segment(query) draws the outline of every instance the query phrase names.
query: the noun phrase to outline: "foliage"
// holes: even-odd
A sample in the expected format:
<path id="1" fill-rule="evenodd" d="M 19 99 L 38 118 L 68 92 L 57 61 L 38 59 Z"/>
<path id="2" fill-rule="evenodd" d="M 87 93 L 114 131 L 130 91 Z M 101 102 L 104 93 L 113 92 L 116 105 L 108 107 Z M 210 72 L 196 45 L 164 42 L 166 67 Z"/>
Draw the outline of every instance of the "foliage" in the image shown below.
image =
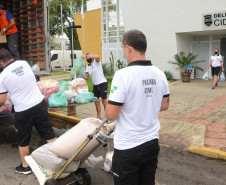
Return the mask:
<path id="1" fill-rule="evenodd" d="M 109 62 L 105 63 L 102 63 L 103 72 L 105 76 L 110 76 L 114 75 L 115 70 L 114 69 L 114 57 L 111 51 L 111 56 L 109 58 Z"/>
<path id="2" fill-rule="evenodd" d="M 195 61 L 198 56 L 199 55 L 194 55 L 191 53 L 190 53 L 186 56 L 184 52 L 180 52 L 180 53 L 175 55 L 174 57 L 175 61 L 171 61 L 168 63 L 174 64 L 178 66 L 177 69 L 179 69 L 183 72 L 188 72 L 188 68 L 187 66 L 191 64 L 196 67 L 194 68 L 202 71 L 203 71 L 203 69 L 199 67 L 196 66 L 196 65 L 200 62 L 203 62 L 201 61 Z"/>
<path id="3" fill-rule="evenodd" d="M 90 77 L 87 81 L 87 85 L 88 85 L 89 92 L 93 92 L 93 85 L 92 80 Z M 112 80 L 112 77 L 107 77 L 108 89 L 108 95 L 110 92 Z"/>
<path id="4" fill-rule="evenodd" d="M 54 43 L 55 36 L 52 36 L 50 39 L 50 49 L 52 50 L 56 47 L 56 43 Z"/>
<path id="5" fill-rule="evenodd" d="M 168 81 L 172 81 L 173 79 L 172 73 L 169 71 L 165 71 L 164 73 Z"/>
<path id="6" fill-rule="evenodd" d="M 50 35 L 53 36 L 57 35 L 57 34 L 61 35 L 61 5 L 62 3 L 62 7 L 63 23 L 64 23 L 63 28 L 63 32 L 66 34 L 70 41 L 71 41 L 70 27 L 71 25 L 70 11 L 69 7 L 70 1 L 54 0 L 50 0 L 50 10 L 49 8 L 50 15 L 50 19 L 49 17 L 50 23 Z M 80 12 L 81 10 L 82 0 L 71 0 L 74 12 Z M 74 29 L 73 32 L 74 49 L 81 49 L 78 39 L 78 35 L 77 34 L 76 29 Z M 87 0 L 84 0 L 84 10 L 86 10 L 86 4 Z"/>
<path id="7" fill-rule="evenodd" d="M 126 67 L 126 65 L 123 61 L 122 62 L 119 58 L 116 63 L 117 69 L 121 69 Z"/>
<path id="8" fill-rule="evenodd" d="M 110 74 L 108 75 L 113 75 L 114 73 L 114 57 L 112 52 L 111 51 L 111 56 L 109 58 L 110 64 L 109 62 Z"/>

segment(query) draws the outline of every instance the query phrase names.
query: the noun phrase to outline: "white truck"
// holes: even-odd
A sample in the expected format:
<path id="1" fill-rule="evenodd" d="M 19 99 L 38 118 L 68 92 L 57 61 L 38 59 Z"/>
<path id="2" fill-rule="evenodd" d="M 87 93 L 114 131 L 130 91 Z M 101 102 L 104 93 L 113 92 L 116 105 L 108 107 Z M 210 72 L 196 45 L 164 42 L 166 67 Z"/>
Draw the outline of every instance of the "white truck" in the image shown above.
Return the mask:
<path id="1" fill-rule="evenodd" d="M 71 50 L 67 50 L 61 51 L 63 50 L 51 50 L 51 71 L 64 71 L 64 70 L 68 71 L 73 67 L 72 60 Z M 81 57 L 82 53 L 82 51 L 80 50 L 73 50 L 73 53 L 74 57 L 73 56 L 74 61 L 80 57 Z"/>

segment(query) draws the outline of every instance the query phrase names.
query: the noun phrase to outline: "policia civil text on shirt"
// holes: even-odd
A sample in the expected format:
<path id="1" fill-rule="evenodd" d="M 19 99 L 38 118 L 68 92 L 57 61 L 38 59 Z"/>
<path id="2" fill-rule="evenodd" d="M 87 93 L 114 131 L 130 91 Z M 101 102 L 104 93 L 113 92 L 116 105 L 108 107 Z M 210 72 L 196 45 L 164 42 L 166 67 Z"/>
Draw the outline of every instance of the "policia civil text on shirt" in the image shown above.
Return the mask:
<path id="1" fill-rule="evenodd" d="M 102 64 L 98 55 L 93 54 L 90 52 L 89 51 L 86 55 L 82 55 L 82 58 L 86 58 L 88 65 L 86 66 L 86 70 L 85 79 L 88 80 L 89 78 L 89 76 L 91 76 L 93 84 L 93 92 L 95 97 L 103 99 L 102 100 L 102 101 L 104 108 L 105 109 L 107 102 L 107 92 L 108 86 L 107 81 L 104 75 L 102 67 Z M 97 118 L 101 119 L 101 109 L 100 102 L 95 102 L 95 103 L 97 114 Z"/>
<path id="2" fill-rule="evenodd" d="M 5 49 L 0 49 L 0 62 L 4 68 L 2 73 L 0 75 L 0 106 L 2 106 L 6 100 L 7 94 L 8 92 L 11 97 L 11 100 L 14 106 L 15 111 L 14 115 L 15 119 L 15 123 L 16 139 L 19 147 L 19 151 L 22 162 L 20 166 L 16 167 L 16 172 L 24 174 L 28 174 L 31 173 L 31 170 L 23 157 L 29 155 L 29 144 L 31 136 L 33 126 L 35 127 L 39 134 L 41 138 L 46 140 L 47 142 L 51 142 L 55 140 L 55 134 L 52 128 L 49 118 L 46 104 L 43 96 L 38 88 L 34 74 L 31 69 L 31 68 L 27 62 L 23 60 L 14 60 L 11 55 L 9 51 Z"/>
<path id="3" fill-rule="evenodd" d="M 4 9 L 6 8 L 1 4 L 0 5 L 0 27 L 1 29 L 0 34 L 5 34 L 6 36 L 7 42 L 4 46 L 5 49 L 9 50 L 13 58 L 16 60 L 20 59 L 20 56 L 18 50 L 18 30 L 16 26 L 15 21 L 12 14 L 8 11 Z"/>
<path id="4" fill-rule="evenodd" d="M 141 32 L 137 30 L 130 30 L 123 35 L 122 42 L 123 55 L 127 60 L 128 66 L 116 72 L 113 78 L 111 90 L 105 113 L 109 120 L 116 120 L 116 128 L 114 138 L 114 151 L 112 168 L 113 168 L 114 185 L 154 185 L 159 151 L 159 135 L 160 123 L 158 119 L 158 115 L 160 111 L 168 110 L 169 104 L 169 90 L 167 80 L 163 72 L 156 67 L 152 65 L 151 61 L 146 59 L 145 53 L 147 46 L 146 36 Z"/>
<path id="5" fill-rule="evenodd" d="M 210 57 L 210 61 L 208 67 L 207 66 L 207 71 L 208 71 L 210 66 L 211 66 L 211 70 L 213 78 L 213 84 L 212 89 L 215 89 L 216 88 L 218 84 L 218 80 L 217 78 L 222 68 L 222 72 L 224 72 L 223 62 L 222 57 L 219 53 L 219 49 L 217 47 L 214 51 L 214 54 Z"/>

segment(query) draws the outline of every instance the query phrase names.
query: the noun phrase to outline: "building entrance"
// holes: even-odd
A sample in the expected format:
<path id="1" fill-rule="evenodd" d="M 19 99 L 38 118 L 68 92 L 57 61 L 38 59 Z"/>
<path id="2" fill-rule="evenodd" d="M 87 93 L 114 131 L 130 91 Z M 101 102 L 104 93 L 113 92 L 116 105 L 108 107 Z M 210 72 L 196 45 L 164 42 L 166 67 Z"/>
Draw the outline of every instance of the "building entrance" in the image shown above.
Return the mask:
<path id="1" fill-rule="evenodd" d="M 202 35 L 200 36 L 195 36 L 193 37 L 192 48 L 192 53 L 194 54 L 198 54 L 197 61 L 202 61 L 197 65 L 200 67 L 204 69 L 204 71 L 196 70 L 195 71 L 195 78 L 201 78 L 204 74 L 209 64 L 211 54 L 212 55 L 213 55 L 214 49 L 218 48 L 220 50 L 220 54 L 223 56 L 226 56 L 226 35 Z M 211 76 L 211 71 L 209 71 L 209 76 Z M 225 63 L 224 65 L 226 68 L 226 61 L 223 62 Z"/>

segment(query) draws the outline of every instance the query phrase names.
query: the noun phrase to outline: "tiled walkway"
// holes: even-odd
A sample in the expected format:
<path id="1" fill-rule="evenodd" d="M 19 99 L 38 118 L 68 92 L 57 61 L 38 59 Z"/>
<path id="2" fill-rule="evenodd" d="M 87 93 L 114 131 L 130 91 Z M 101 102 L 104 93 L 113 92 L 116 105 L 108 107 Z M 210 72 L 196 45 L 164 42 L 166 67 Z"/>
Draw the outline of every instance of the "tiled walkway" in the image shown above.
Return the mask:
<path id="1" fill-rule="evenodd" d="M 160 118 L 189 122 L 193 123 L 206 125 L 205 144 L 205 146 L 210 148 L 217 149 L 226 150 L 226 124 L 221 122 L 216 122 L 204 119 L 202 117 L 226 103 L 226 94 L 224 95 L 219 97 L 207 104 L 183 116 L 179 116 L 165 113 L 160 113 Z M 226 109 L 225 111 L 224 109 L 225 113 L 226 115 Z"/>

